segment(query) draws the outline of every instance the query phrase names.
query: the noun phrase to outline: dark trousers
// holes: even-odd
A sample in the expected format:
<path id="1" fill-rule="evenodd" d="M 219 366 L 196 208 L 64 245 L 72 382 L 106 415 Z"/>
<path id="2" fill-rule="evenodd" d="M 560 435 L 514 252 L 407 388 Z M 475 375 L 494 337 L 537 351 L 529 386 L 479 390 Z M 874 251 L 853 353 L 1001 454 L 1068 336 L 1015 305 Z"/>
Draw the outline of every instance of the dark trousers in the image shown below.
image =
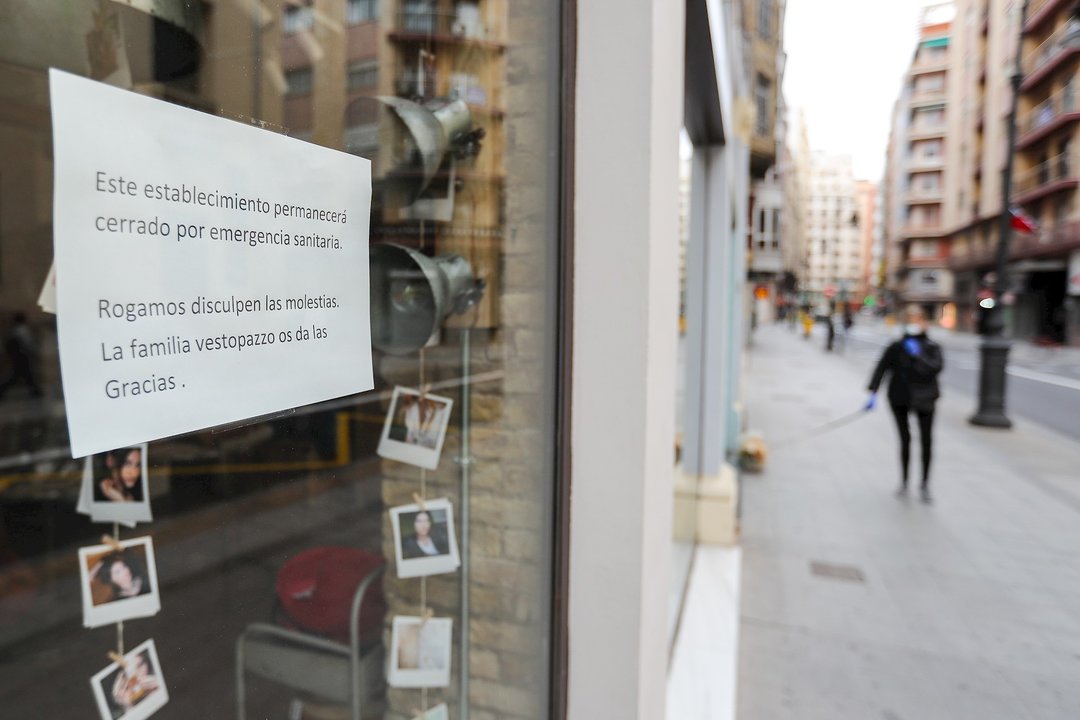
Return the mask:
<path id="1" fill-rule="evenodd" d="M 907 486 L 910 454 L 911 436 L 908 417 L 911 412 L 916 413 L 920 435 L 922 454 L 922 487 L 928 487 L 929 472 L 932 450 L 932 429 L 934 413 L 933 406 L 928 410 L 918 410 L 905 406 L 893 405 L 891 406 L 897 425 L 900 438 L 900 453 L 902 472 L 902 483 Z"/>

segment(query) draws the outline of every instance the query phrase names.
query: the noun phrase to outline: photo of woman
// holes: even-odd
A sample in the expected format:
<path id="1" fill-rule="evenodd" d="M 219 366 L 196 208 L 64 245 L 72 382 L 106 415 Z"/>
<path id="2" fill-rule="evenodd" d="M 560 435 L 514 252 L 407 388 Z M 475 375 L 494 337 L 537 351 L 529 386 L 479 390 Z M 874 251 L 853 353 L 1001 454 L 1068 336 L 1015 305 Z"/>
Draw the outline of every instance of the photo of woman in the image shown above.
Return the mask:
<path id="1" fill-rule="evenodd" d="M 124 656 L 122 663 L 115 662 L 96 674 L 90 681 L 102 720 L 143 720 L 168 703 L 168 693 L 160 668 L 153 640 L 148 640 Z"/>
<path id="2" fill-rule="evenodd" d="M 396 386 L 391 400 L 378 450 L 380 456 L 430 469 L 437 467 L 453 404 L 448 398 Z"/>
<path id="3" fill-rule="evenodd" d="M 143 481 L 143 451 L 141 447 L 130 447 L 109 451 L 96 456 L 93 460 L 94 476 L 94 502 L 142 502 L 144 496 Z"/>
<path id="4" fill-rule="evenodd" d="M 136 523 L 152 521 L 148 481 L 148 445 L 142 444 L 113 450 L 87 457 L 85 462 L 79 501 L 76 508 L 78 512 L 89 515 L 93 522 L 118 522 L 133 527 Z"/>
<path id="5" fill-rule="evenodd" d="M 112 551 L 98 559 L 90 568 L 91 595 L 94 606 L 149 593 L 150 587 L 145 570 L 145 549 L 140 546 L 127 551 Z"/>
<path id="6" fill-rule="evenodd" d="M 116 543 L 80 548 L 79 553 L 79 566 L 82 583 L 83 616 L 85 627 L 95 627 L 125 619 L 151 616 L 160 611 L 160 599 L 151 537 L 143 537 Z"/>
<path id="7" fill-rule="evenodd" d="M 395 551 L 398 578 L 416 577 L 453 572 L 459 567 L 460 563 L 453 523 L 453 507 L 447 498 L 427 500 L 423 505 L 414 504 L 390 508 L 390 513 L 395 542 Z"/>
<path id="8" fill-rule="evenodd" d="M 433 533 L 433 512 L 424 510 L 414 513 L 402 513 L 399 517 L 402 535 L 402 554 L 404 559 L 445 555 L 449 552 L 448 544 L 445 538 L 445 530 L 446 524 L 444 511 L 436 511 L 440 519 L 437 532 Z M 411 527 L 411 532 L 407 531 L 406 527 Z"/>
<path id="9" fill-rule="evenodd" d="M 120 720 L 136 705 L 160 688 L 160 683 L 152 668 L 148 650 L 127 661 L 127 669 L 119 668 L 111 678 L 107 676 L 102 683 L 103 687 L 108 687 L 109 691 L 106 696 L 110 706 L 111 716 L 114 720 Z"/>

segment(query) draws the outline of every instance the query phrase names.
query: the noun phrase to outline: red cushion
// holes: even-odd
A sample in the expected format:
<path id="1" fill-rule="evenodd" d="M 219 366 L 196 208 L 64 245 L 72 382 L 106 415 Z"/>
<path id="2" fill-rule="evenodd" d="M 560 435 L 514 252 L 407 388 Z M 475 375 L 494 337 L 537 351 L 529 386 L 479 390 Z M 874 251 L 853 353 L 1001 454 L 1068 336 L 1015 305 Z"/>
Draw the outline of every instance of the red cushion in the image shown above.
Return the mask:
<path id="1" fill-rule="evenodd" d="M 278 573 L 275 590 L 284 615 L 282 624 L 344 643 L 349 643 L 349 615 L 354 594 L 362 580 L 371 572 L 384 563 L 382 557 L 350 547 L 318 547 L 303 552 L 287 560 Z M 360 634 L 361 646 L 378 641 L 382 631 L 386 606 L 380 577 L 367 590 L 360 612 Z"/>

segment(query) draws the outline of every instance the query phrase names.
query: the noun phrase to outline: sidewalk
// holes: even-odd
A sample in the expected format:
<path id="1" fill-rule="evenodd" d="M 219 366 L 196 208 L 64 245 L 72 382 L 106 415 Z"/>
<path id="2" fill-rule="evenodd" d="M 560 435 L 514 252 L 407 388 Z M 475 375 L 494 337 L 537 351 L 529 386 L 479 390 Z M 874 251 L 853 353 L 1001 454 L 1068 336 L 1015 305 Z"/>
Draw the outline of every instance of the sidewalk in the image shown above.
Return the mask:
<path id="1" fill-rule="evenodd" d="M 891 496 L 898 480 L 896 428 L 886 407 L 837 430 L 800 442 L 803 433 L 862 406 L 871 369 L 868 357 L 825 355 L 819 337 L 808 343 L 779 325 L 760 327 L 749 355 L 746 391 L 749 427 L 762 431 L 771 450 L 764 474 L 743 476 L 741 617 L 737 700 L 739 720 L 840 719 L 932 720 L 1080 718 L 1080 446 L 1022 420 L 1006 432 L 973 428 L 966 423 L 970 400 L 950 392 L 937 409 L 933 507 Z M 918 443 L 913 446 L 913 469 L 917 467 Z"/>

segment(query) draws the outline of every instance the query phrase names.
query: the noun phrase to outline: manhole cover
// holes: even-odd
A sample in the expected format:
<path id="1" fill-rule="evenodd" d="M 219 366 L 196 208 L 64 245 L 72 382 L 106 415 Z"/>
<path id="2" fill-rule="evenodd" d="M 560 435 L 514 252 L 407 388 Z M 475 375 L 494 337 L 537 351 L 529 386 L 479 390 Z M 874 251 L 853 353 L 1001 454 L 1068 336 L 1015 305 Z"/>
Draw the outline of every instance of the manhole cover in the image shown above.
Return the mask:
<path id="1" fill-rule="evenodd" d="M 811 561 L 810 565 L 812 574 L 823 577 L 854 582 L 864 582 L 865 578 L 861 570 L 854 566 L 837 564 L 819 561 Z"/>

